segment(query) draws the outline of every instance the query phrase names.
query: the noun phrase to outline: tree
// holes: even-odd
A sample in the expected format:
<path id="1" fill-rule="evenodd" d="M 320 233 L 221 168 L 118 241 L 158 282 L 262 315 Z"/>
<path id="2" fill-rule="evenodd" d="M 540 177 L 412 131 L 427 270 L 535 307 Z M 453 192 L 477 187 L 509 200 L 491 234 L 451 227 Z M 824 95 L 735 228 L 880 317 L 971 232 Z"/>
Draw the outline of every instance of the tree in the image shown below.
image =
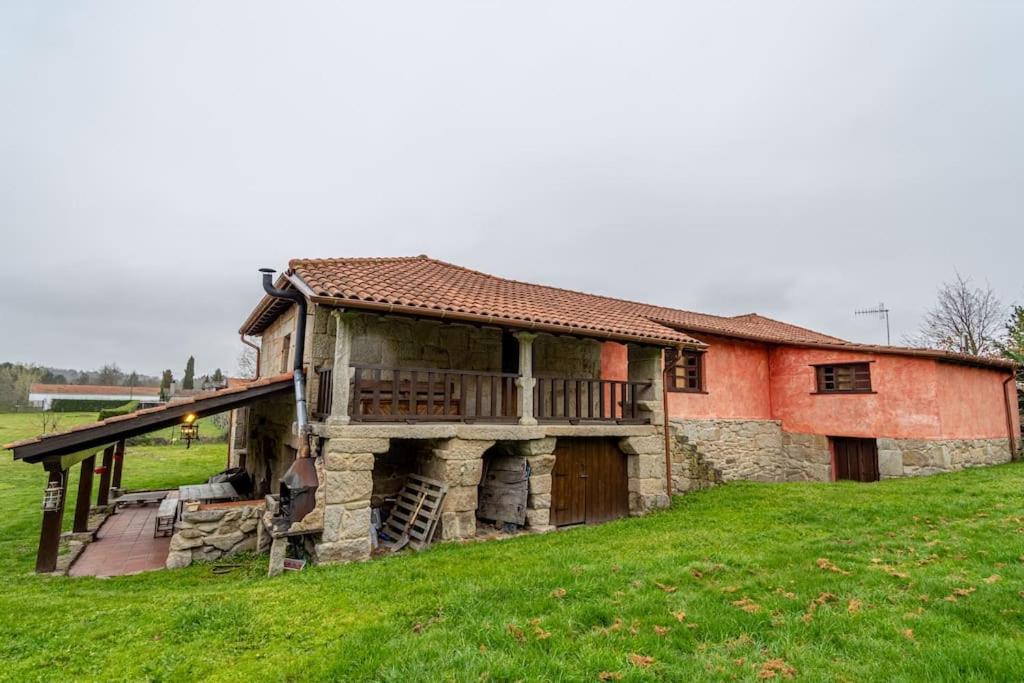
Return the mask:
<path id="1" fill-rule="evenodd" d="M 219 386 L 223 385 L 224 381 L 224 377 L 222 372 L 220 368 L 216 368 L 211 378 L 212 381 L 215 386 Z"/>
<path id="2" fill-rule="evenodd" d="M 938 292 L 938 300 L 934 308 L 927 312 L 917 337 L 912 337 L 907 340 L 910 344 L 974 355 L 993 355 L 998 351 L 997 340 L 1003 315 L 1003 308 L 991 286 L 974 287 L 969 279 L 956 272 L 955 281 L 943 283 Z"/>
<path id="3" fill-rule="evenodd" d="M 140 382 L 140 378 L 138 372 L 133 371 L 128 375 L 126 376 L 122 384 L 127 387 L 135 387 L 139 386 Z"/>
<path id="4" fill-rule="evenodd" d="M 1024 417 L 1024 365 L 1024 306 L 1015 305 L 1009 319 L 1006 324 L 1006 336 L 1004 340 L 998 343 L 998 347 L 1003 356 L 1018 363 L 1016 378 L 1018 389 L 1017 393 L 1019 410 Z"/>
<path id="5" fill-rule="evenodd" d="M 182 389 L 186 390 L 190 390 L 194 389 L 195 369 L 195 361 L 193 356 L 189 356 L 182 381 Z"/>
<path id="6" fill-rule="evenodd" d="M 124 378 L 124 374 L 116 364 L 107 364 L 102 367 L 96 375 L 96 380 L 97 384 L 105 386 L 118 386 L 122 384 Z"/>
<path id="7" fill-rule="evenodd" d="M 173 375 L 170 369 L 163 370 L 160 386 L 160 397 L 162 401 L 167 401 L 170 397 L 170 392 L 173 381 Z"/>

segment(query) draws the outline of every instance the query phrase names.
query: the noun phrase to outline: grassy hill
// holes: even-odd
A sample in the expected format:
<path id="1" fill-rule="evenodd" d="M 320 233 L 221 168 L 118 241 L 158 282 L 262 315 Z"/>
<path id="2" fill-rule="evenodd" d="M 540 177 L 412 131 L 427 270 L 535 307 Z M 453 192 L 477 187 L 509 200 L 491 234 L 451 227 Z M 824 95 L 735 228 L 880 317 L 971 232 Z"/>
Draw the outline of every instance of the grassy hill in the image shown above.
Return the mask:
<path id="1" fill-rule="evenodd" d="M 411 680 L 711 680 L 1021 680 L 1024 670 L 1024 464 L 873 484 L 733 484 L 676 499 L 672 509 L 640 519 L 498 542 L 441 545 L 427 551 L 349 566 L 315 568 L 266 580 L 264 558 L 243 558 L 232 572 L 215 575 L 208 566 L 105 580 L 41 578 L 31 575 L 42 485 L 39 469 L 5 460 L 0 465 L 0 577 L 0 642 L 5 643 L 1 676 L 14 679 Z M 129 455 L 124 474 L 129 485 L 167 485 L 197 480 L 222 466 L 224 445 L 160 448 Z"/>

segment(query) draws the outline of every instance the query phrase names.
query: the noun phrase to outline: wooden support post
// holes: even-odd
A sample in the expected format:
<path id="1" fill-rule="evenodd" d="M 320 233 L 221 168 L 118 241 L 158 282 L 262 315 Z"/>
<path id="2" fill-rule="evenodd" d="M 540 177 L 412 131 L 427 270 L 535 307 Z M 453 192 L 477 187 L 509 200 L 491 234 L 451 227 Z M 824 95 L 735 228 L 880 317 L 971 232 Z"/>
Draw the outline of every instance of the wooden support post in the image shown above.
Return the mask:
<path id="1" fill-rule="evenodd" d="M 111 487 L 119 489 L 122 487 L 122 481 L 123 461 L 125 453 L 125 440 L 123 439 L 117 442 L 114 454 L 114 467 L 111 482 Z"/>
<path id="2" fill-rule="evenodd" d="M 97 506 L 104 506 L 108 504 L 109 500 L 109 493 L 113 463 L 114 449 L 113 445 L 106 448 L 103 453 L 102 468 L 102 472 L 100 476 L 99 489 L 97 497 Z"/>
<path id="3" fill-rule="evenodd" d="M 73 531 L 79 533 L 88 531 L 88 523 L 92 494 L 92 484 L 96 458 L 94 454 L 81 462 L 77 496 L 74 516 Z"/>
<path id="4" fill-rule="evenodd" d="M 62 520 L 67 490 L 67 470 L 61 470 L 58 463 L 50 464 L 48 484 L 56 482 L 61 488 L 60 502 L 56 510 L 44 511 L 42 520 L 35 571 L 41 573 L 55 571 L 57 561 L 62 524 Z"/>

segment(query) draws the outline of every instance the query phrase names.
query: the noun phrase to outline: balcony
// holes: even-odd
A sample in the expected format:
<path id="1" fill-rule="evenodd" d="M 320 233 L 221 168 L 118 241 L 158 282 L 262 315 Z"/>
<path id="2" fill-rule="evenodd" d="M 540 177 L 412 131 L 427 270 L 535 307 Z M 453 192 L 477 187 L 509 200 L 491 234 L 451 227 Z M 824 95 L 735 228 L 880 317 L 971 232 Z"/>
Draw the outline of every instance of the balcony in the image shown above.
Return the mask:
<path id="1" fill-rule="evenodd" d="M 429 368 L 403 368 L 351 363 L 349 376 L 347 414 L 352 422 L 424 423 L 429 422 L 499 423 L 520 423 L 524 409 L 531 413 L 528 417 L 542 423 L 585 424 L 589 423 L 646 424 L 650 422 L 648 415 L 641 410 L 640 404 L 652 383 L 591 378 L 540 376 L 527 379 L 517 374 Z M 337 385 L 331 368 L 317 370 L 317 397 L 314 407 L 314 417 L 323 420 L 340 411 L 334 409 L 334 390 Z M 519 394 L 527 383 L 532 384 L 532 404 L 524 406 Z"/>

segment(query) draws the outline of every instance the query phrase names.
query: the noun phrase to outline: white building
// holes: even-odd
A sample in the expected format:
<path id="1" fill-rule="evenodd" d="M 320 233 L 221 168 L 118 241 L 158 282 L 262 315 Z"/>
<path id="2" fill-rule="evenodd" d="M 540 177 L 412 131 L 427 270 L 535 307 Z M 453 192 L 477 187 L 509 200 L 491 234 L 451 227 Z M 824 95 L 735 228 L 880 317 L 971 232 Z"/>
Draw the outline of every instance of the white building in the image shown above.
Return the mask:
<path id="1" fill-rule="evenodd" d="M 30 386 L 29 399 L 30 405 L 46 410 L 50 409 L 54 399 L 97 400 L 126 403 L 135 400 L 140 401 L 140 407 L 147 407 L 161 404 L 159 388 L 149 387 L 129 387 L 94 385 L 42 384 L 35 383 Z"/>

